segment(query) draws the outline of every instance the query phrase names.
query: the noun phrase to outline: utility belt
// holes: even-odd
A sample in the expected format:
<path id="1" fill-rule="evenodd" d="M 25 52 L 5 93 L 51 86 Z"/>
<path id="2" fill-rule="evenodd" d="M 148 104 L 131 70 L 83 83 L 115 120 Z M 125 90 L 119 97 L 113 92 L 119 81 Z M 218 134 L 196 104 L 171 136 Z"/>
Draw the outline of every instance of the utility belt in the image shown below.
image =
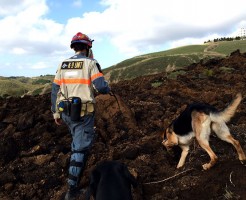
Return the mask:
<path id="1" fill-rule="evenodd" d="M 70 97 L 72 98 L 61 100 L 58 104 L 58 110 L 68 116 L 70 116 L 72 121 L 78 121 L 82 115 L 83 116 L 86 115 L 86 114 L 94 112 L 94 104 L 90 102 L 84 103 L 82 103 L 81 99 L 78 97 Z"/>

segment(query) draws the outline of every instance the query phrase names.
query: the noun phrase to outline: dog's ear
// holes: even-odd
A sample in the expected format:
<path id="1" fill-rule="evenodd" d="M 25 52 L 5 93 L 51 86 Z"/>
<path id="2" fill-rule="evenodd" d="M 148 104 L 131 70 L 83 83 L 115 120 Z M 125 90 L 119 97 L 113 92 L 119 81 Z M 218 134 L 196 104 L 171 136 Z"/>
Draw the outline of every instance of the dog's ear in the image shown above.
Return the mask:
<path id="1" fill-rule="evenodd" d="M 162 139 L 163 141 L 169 139 L 167 138 L 168 136 L 166 135 L 171 134 L 172 134 L 173 130 L 171 127 L 167 127 L 169 128 L 166 128 L 165 132 L 164 130 L 162 134 Z"/>
<path id="2" fill-rule="evenodd" d="M 172 134 L 173 133 L 173 129 L 172 126 L 169 126 L 166 130 L 166 134 Z"/>
<path id="3" fill-rule="evenodd" d="M 165 140 L 166 138 L 166 131 L 168 130 L 166 130 L 162 132 L 161 136 L 162 140 Z"/>

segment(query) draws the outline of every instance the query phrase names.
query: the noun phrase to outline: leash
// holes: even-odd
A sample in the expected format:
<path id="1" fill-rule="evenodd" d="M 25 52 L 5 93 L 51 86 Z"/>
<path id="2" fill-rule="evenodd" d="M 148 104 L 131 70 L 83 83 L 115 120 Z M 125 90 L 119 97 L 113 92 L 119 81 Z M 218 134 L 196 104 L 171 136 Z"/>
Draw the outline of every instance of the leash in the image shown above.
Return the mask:
<path id="1" fill-rule="evenodd" d="M 144 185 L 153 184 L 164 182 L 165 182 L 171 179 L 176 178 L 176 177 L 191 171 L 195 169 L 193 168 L 189 169 L 188 169 L 177 174 L 162 180 L 158 181 L 151 182 L 143 183 Z"/>
<path id="2" fill-rule="evenodd" d="M 110 90 L 109 95 L 114 97 L 116 101 L 120 111 L 121 111 L 121 110 L 118 99 L 117 98 L 115 94 L 111 91 Z"/>

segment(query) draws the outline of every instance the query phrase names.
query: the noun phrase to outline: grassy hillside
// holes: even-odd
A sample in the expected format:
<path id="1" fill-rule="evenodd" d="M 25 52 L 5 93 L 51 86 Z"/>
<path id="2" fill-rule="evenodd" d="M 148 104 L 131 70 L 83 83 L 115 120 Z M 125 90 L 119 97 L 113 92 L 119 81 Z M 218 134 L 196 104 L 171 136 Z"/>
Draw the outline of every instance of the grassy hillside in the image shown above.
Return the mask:
<path id="1" fill-rule="evenodd" d="M 235 50 L 240 49 L 240 52 L 246 52 L 246 40 L 242 40 L 238 41 L 229 41 L 213 43 L 208 43 L 200 45 L 192 45 L 180 47 L 164 51 L 147 54 L 131 58 L 119 63 L 104 70 L 104 74 L 110 82 L 116 82 L 120 80 L 128 79 L 132 79 L 139 76 L 150 74 L 154 74 L 159 73 L 164 71 L 168 72 L 175 71 L 180 71 L 184 67 L 197 62 L 202 59 L 207 60 L 212 58 L 221 57 L 225 57 Z"/>
<path id="2" fill-rule="evenodd" d="M 46 90 L 50 87 L 54 77 L 53 75 L 45 75 L 47 76 L 42 76 L 30 78 L 26 77 L 0 77 L 0 96 L 4 97 L 11 96 L 21 96 L 25 94 L 36 95 L 36 94 L 45 93 Z"/>
<path id="3" fill-rule="evenodd" d="M 111 82 L 117 82 L 121 80 L 132 79 L 136 77 L 146 75 L 159 73 L 165 71 L 167 72 L 169 77 L 174 78 L 179 74 L 183 73 L 182 69 L 187 66 L 193 63 L 196 63 L 202 59 L 206 60 L 211 58 L 228 56 L 232 52 L 240 48 L 240 53 L 246 52 L 246 40 L 241 40 L 239 41 L 229 41 L 213 43 L 208 43 L 200 45 L 192 45 L 180 47 L 164 51 L 158 52 L 142 55 L 125 60 L 115 65 L 105 69 L 103 71 L 107 80 Z M 0 77 L 0 96 L 21 96 L 25 94 L 35 95 L 50 92 L 51 84 L 54 78 L 54 75 L 45 75 L 47 76 L 42 76 L 30 78 L 24 77 Z"/>

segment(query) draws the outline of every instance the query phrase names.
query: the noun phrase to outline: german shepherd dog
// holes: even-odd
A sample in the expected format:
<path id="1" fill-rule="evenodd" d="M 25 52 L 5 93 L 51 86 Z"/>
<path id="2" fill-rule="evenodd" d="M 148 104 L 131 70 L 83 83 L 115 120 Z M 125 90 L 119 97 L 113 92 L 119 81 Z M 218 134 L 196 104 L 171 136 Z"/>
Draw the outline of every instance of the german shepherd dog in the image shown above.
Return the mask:
<path id="1" fill-rule="evenodd" d="M 210 169 L 216 162 L 218 158 L 215 154 L 211 148 L 209 144 L 209 140 L 210 134 L 212 129 L 220 139 L 232 144 L 235 148 L 238 154 L 239 160 L 243 163 L 246 159 L 246 157 L 239 142 L 233 138 L 226 123 L 234 116 L 236 110 L 242 99 L 242 94 L 238 93 L 235 98 L 224 110 L 220 111 L 208 104 L 198 103 L 194 103 L 187 106 L 185 110 L 173 121 L 162 135 L 163 139 L 162 143 L 166 148 L 168 150 L 177 145 L 181 148 L 182 151 L 180 159 L 178 163 L 177 168 L 181 168 L 185 164 L 185 160 L 187 156 L 189 151 L 189 147 L 192 142 L 193 138 L 196 138 L 200 146 L 207 152 L 210 157 L 210 162 L 202 165 L 203 169 L 206 170 Z"/>

